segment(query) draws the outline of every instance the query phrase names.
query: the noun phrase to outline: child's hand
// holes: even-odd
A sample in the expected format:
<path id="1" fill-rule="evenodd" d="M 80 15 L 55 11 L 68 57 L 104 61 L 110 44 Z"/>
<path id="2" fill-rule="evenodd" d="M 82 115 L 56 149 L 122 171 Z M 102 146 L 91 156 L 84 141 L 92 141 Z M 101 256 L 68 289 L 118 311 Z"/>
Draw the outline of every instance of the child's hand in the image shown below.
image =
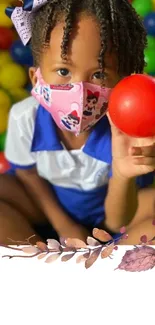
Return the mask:
<path id="1" fill-rule="evenodd" d="M 121 176 L 128 178 L 135 177 L 141 175 L 146 174 L 155 170 L 155 137 L 149 138 L 133 138 L 126 135 L 119 131 L 112 123 L 108 115 L 111 126 L 112 136 L 112 146 L 113 166 L 114 170 Z"/>
<path id="2" fill-rule="evenodd" d="M 75 223 L 75 224 L 72 225 L 63 229 L 59 235 L 60 237 L 67 238 L 76 238 L 81 240 L 85 242 L 86 242 L 87 237 L 91 235 L 87 228 L 86 228 L 83 226 Z"/>

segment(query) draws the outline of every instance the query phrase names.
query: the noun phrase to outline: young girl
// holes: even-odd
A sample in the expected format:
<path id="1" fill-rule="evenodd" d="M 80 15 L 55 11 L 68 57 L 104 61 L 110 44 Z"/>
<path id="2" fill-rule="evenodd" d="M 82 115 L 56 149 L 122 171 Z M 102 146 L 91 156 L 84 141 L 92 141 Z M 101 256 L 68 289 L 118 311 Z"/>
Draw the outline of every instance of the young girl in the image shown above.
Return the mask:
<path id="1" fill-rule="evenodd" d="M 146 34 L 140 19 L 127 0 L 36 0 L 24 2 L 23 8 L 7 9 L 25 45 L 30 41 L 34 60 L 34 67 L 30 68 L 29 74 L 33 85 L 33 96 L 13 106 L 10 113 L 5 155 L 12 166 L 9 174 L 0 176 L 0 241 L 9 242 L 9 238 L 16 240 L 22 240 L 36 233 L 35 240 L 51 238 L 56 236 L 80 238 L 84 241 L 94 227 L 105 229 L 116 235 L 121 227 L 126 225 L 129 237 L 125 244 L 138 244 L 140 236 L 145 234 L 151 239 L 154 235 L 154 229 L 152 223 L 154 216 L 154 204 L 155 194 L 153 188 L 147 188 L 153 183 L 153 173 L 155 166 L 155 153 L 154 138 L 138 139 L 130 138 L 120 132 L 110 121 L 104 110 L 99 119 L 95 119 L 95 115 L 99 115 L 102 107 L 106 107 L 111 89 L 118 83 L 120 79 L 133 73 L 142 73 L 144 66 L 144 50 L 146 46 Z M 88 91 L 99 94 L 95 106 L 96 114 L 87 117 L 83 114 L 87 101 Z"/>

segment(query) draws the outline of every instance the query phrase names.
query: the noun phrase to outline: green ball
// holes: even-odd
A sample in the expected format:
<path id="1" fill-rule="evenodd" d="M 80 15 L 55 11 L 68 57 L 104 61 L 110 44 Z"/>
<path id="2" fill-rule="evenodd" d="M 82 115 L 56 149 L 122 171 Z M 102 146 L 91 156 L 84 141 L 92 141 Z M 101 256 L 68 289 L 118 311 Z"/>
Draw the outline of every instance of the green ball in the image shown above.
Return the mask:
<path id="1" fill-rule="evenodd" d="M 0 137 L 0 151 L 2 151 L 3 152 L 5 148 L 6 134 L 6 132 L 5 132 L 1 134 Z"/>
<path id="2" fill-rule="evenodd" d="M 145 17 L 147 15 L 151 12 L 153 11 L 153 7 L 152 0 L 134 0 L 132 3 L 132 5 L 136 11 L 141 17 Z"/>
<path id="3" fill-rule="evenodd" d="M 155 37 L 149 35 L 147 36 L 148 46 L 146 46 L 150 49 L 154 49 L 155 52 Z"/>
<path id="4" fill-rule="evenodd" d="M 154 49 L 146 48 L 144 54 L 145 52 L 145 61 L 147 65 L 144 70 L 144 72 L 151 75 L 155 74 L 155 59 L 154 61 L 155 55 L 155 51 Z"/>

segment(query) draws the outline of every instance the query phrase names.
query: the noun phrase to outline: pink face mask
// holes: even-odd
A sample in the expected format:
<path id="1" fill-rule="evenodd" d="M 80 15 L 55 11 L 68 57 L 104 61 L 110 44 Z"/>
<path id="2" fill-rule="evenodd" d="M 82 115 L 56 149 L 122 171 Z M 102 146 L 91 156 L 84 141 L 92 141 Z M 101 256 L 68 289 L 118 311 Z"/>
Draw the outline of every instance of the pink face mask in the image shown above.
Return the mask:
<path id="1" fill-rule="evenodd" d="M 110 88 L 103 88 L 99 86 L 85 82 L 81 82 L 69 84 L 61 85 L 50 85 L 46 83 L 43 79 L 41 75 L 40 69 L 38 69 L 36 73 L 37 78 L 37 82 L 35 86 L 32 90 L 32 94 L 38 101 L 52 116 L 55 122 L 60 129 L 67 130 L 74 133 L 77 137 L 81 132 L 87 131 L 95 125 L 105 114 L 107 110 L 108 105 L 108 101 L 111 90 Z"/>

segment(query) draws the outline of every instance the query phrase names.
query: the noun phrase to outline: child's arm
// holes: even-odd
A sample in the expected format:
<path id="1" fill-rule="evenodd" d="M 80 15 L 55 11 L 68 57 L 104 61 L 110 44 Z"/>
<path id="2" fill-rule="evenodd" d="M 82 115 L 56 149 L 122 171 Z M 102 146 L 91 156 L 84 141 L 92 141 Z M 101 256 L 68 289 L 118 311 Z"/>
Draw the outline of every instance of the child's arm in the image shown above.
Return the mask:
<path id="1" fill-rule="evenodd" d="M 138 204 L 138 192 L 136 182 L 136 178 L 126 178 L 122 177 L 116 173 L 114 169 L 113 171 L 113 175 L 109 182 L 108 194 L 107 195 L 105 202 L 105 216 L 106 214 L 105 222 L 105 226 L 112 231 L 117 232 L 119 232 L 120 228 L 129 224 L 133 218 L 137 210 Z"/>
<path id="2" fill-rule="evenodd" d="M 38 174 L 35 168 L 36 166 L 36 155 L 31 149 L 33 138 L 35 124 L 34 121 L 34 117 L 36 114 L 36 101 L 31 97 L 19 103 L 14 105 L 11 110 L 9 115 L 9 119 L 6 143 L 5 154 L 8 161 L 11 162 L 12 166 L 16 171 L 16 175 L 20 180 L 23 184 L 33 201 L 39 205 L 42 212 L 47 218 L 52 225 L 58 233 L 59 236 L 66 237 L 76 237 L 83 240 L 87 238 L 88 232 L 85 228 L 75 223 L 67 214 L 56 199 L 52 191 L 49 187 L 48 183 L 42 178 Z"/>
<path id="3" fill-rule="evenodd" d="M 27 190 L 32 198 L 40 208 L 43 213 L 47 218 L 57 232 L 60 237 L 71 237 L 78 238 L 82 240 L 85 240 L 89 234 L 86 228 L 80 225 L 75 223 L 67 214 L 62 208 L 58 202 L 54 194 L 49 187 L 48 183 L 42 178 L 38 174 L 35 168 L 27 170 L 22 170 L 18 169 L 16 173 L 17 176 L 24 185 Z"/>

